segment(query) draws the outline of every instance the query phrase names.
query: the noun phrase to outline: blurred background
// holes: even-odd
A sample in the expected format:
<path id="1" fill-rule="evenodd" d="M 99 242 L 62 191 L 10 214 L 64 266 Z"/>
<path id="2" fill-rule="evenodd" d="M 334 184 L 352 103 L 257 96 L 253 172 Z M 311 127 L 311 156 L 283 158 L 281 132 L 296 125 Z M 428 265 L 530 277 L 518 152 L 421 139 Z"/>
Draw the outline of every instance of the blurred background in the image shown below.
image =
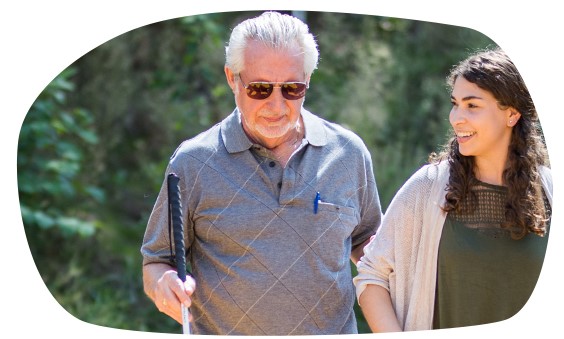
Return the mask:
<path id="1" fill-rule="evenodd" d="M 18 146 L 18 186 L 24 228 L 36 266 L 50 292 L 69 313 L 86 322 L 113 328 L 154 332 L 181 333 L 181 326 L 158 311 L 142 290 L 140 247 L 147 221 L 162 182 L 169 157 L 181 142 L 207 129 L 232 112 L 235 99 L 224 77 L 224 50 L 232 27 L 246 18 L 257 16 L 261 12 L 226 12 L 178 18 L 155 23 L 127 32 L 97 47 L 64 69 L 38 96 L 22 124 Z M 468 28 L 377 16 L 321 12 L 286 12 L 306 21 L 317 40 L 320 51 L 319 68 L 313 74 L 304 106 L 315 114 L 349 128 L 361 136 L 372 154 L 375 174 L 384 211 L 403 182 L 426 161 L 429 153 L 438 150 L 445 141 L 449 130 L 450 95 L 444 82 L 451 66 L 477 50 L 497 46 L 490 38 Z M 360 333 L 370 332 L 357 305 L 356 307 Z"/>

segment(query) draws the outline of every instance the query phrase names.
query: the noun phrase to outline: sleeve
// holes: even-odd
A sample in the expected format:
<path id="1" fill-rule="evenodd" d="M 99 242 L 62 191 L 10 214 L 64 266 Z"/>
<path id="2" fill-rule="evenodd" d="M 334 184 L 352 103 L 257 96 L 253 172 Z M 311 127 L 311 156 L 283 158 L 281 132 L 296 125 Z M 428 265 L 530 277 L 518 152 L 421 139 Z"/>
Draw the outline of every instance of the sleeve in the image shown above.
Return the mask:
<path id="1" fill-rule="evenodd" d="M 381 206 L 376 181 L 374 174 L 373 166 L 370 154 L 367 148 L 363 146 L 363 152 L 364 164 L 363 169 L 364 173 L 360 174 L 365 178 L 364 190 L 361 190 L 362 194 L 359 200 L 360 202 L 360 220 L 359 224 L 352 233 L 352 248 L 359 246 L 376 233 L 376 231 L 380 225 L 382 216 Z"/>
<path id="2" fill-rule="evenodd" d="M 156 262 L 171 264 L 174 253 L 174 243 L 171 239 L 172 235 L 169 229 L 168 193 L 167 180 L 169 174 L 173 172 L 181 175 L 182 179 L 180 183 L 181 201 L 184 224 L 184 240 L 188 255 L 191 243 L 187 239 L 193 239 L 193 224 L 189 212 L 190 198 L 186 186 L 186 182 L 190 181 L 188 177 L 190 171 L 187 167 L 187 155 L 179 150 L 181 146 L 174 153 L 166 169 L 163 181 L 158 195 L 149 218 L 141 246 L 141 252 L 143 260 L 143 265 Z"/>
<path id="3" fill-rule="evenodd" d="M 382 223 L 376 234 L 364 250 L 364 255 L 357 265 L 358 274 L 354 279 L 358 299 L 368 284 L 378 285 L 388 290 L 393 298 L 396 293 L 396 273 L 404 280 L 410 279 L 406 276 L 413 268 L 415 248 L 419 241 L 422 221 L 422 204 L 425 200 L 423 195 L 429 183 L 424 176 L 424 171 L 420 170 L 410 177 L 395 195 L 382 219 Z M 397 282 L 403 286 L 407 281 Z"/>
<path id="4" fill-rule="evenodd" d="M 553 185 L 551 169 L 550 168 L 545 166 L 541 166 L 539 170 L 541 178 L 541 182 L 542 186 L 551 206 L 552 206 L 553 194 Z"/>
<path id="5" fill-rule="evenodd" d="M 357 264 L 357 269 L 358 273 L 353 279 L 356 289 L 357 299 L 359 299 L 366 286 L 372 284 L 381 286 L 389 291 L 390 290 L 389 283 L 391 277 L 394 273 L 395 262 L 394 245 L 394 240 L 395 234 L 393 225 L 390 221 L 390 214 L 384 215 L 382 224 L 378 229 L 375 235 L 370 242 L 364 249 L 364 255 Z"/>
<path id="6" fill-rule="evenodd" d="M 170 164 L 165 173 L 165 178 L 162 184 L 148 221 L 141 248 L 141 252 L 143 259 L 143 265 L 157 262 L 171 264 L 171 244 L 168 227 L 168 211 L 167 178 L 168 173 L 170 173 Z"/>

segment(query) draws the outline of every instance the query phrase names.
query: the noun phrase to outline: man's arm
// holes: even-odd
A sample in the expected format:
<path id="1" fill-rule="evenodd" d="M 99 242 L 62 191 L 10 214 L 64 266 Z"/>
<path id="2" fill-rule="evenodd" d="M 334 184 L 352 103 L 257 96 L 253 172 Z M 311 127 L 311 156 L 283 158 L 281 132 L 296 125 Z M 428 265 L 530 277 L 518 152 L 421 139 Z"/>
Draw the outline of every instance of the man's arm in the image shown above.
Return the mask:
<path id="1" fill-rule="evenodd" d="M 357 263 L 363 255 L 364 253 L 364 247 L 369 243 L 372 238 L 373 237 L 370 237 L 362 243 L 358 245 L 352 249 L 350 258 L 356 266 Z"/>

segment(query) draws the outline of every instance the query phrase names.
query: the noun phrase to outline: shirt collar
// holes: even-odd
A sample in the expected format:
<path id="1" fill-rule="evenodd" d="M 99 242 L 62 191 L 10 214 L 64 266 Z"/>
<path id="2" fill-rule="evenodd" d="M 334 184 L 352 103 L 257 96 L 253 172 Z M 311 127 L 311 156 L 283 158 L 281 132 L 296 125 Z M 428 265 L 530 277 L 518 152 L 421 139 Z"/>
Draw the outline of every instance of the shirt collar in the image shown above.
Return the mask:
<path id="1" fill-rule="evenodd" d="M 253 144 L 246 135 L 243 129 L 242 124 L 240 113 L 237 107 L 232 113 L 221 122 L 221 134 L 224 144 L 226 148 L 229 153 L 235 153 L 244 151 L 249 149 Z"/>
<path id="2" fill-rule="evenodd" d="M 247 150 L 253 146 L 253 144 L 249 139 L 243 130 L 240 112 L 237 108 L 221 122 L 221 134 L 225 147 L 229 153 L 235 153 Z M 305 131 L 305 138 L 310 145 L 317 146 L 324 146 L 327 142 L 327 138 L 325 129 L 321 119 L 308 111 L 302 108 L 301 113 L 303 119 Z"/>
<path id="3" fill-rule="evenodd" d="M 301 114 L 303 119 L 305 131 L 305 138 L 308 142 L 310 144 L 314 146 L 323 146 L 327 144 L 327 136 L 325 128 L 322 119 L 303 108 L 302 107 Z"/>

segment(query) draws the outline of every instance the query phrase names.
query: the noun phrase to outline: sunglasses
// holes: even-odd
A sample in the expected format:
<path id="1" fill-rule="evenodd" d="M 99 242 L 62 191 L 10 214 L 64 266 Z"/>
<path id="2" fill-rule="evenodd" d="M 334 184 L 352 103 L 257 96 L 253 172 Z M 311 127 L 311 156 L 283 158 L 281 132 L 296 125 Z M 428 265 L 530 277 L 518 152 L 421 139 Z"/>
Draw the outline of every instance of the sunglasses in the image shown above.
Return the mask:
<path id="1" fill-rule="evenodd" d="M 305 82 L 250 82 L 249 84 L 245 85 L 240 75 L 237 75 L 246 90 L 247 96 L 253 99 L 260 100 L 268 98 L 273 92 L 274 88 L 279 87 L 281 90 L 283 97 L 288 100 L 296 100 L 304 97 L 308 86 Z"/>

